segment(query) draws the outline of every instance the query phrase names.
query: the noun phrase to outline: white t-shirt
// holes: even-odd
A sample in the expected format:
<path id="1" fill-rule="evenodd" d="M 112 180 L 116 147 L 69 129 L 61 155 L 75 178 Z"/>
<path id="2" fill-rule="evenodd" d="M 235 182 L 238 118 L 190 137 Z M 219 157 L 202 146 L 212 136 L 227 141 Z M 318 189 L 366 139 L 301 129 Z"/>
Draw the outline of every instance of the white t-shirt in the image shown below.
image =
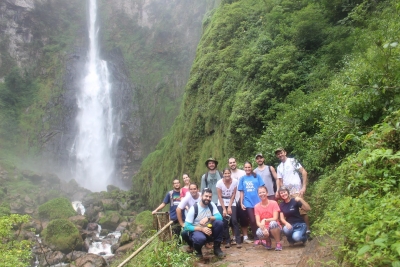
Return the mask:
<path id="1" fill-rule="evenodd" d="M 298 170 L 303 166 L 293 158 L 287 158 L 286 162 L 281 162 L 277 168 L 277 175 L 278 179 L 282 179 L 283 183 L 283 185 L 289 188 L 291 194 L 297 193 L 299 193 L 294 191 L 298 191 L 301 189 L 302 185 L 300 177 L 298 173 Z"/>
<path id="2" fill-rule="evenodd" d="M 245 171 L 240 169 L 236 169 L 236 172 L 231 171 L 231 177 L 232 179 L 236 179 L 238 182 L 239 185 L 240 178 L 246 175 Z M 237 202 L 239 202 L 240 196 L 240 192 L 237 189 L 236 193 L 235 200 Z"/>
<path id="3" fill-rule="evenodd" d="M 181 201 L 178 206 L 181 210 L 185 210 L 186 206 L 191 207 L 196 203 L 198 203 L 201 199 L 201 193 L 199 193 L 199 197 L 196 199 L 194 199 L 190 193 L 191 192 L 187 192 L 185 196 Z"/>
<path id="4" fill-rule="evenodd" d="M 210 202 L 213 207 L 213 214 L 211 214 L 211 212 L 208 206 L 207 205 L 204 209 L 199 203 L 198 206 L 198 214 L 194 221 L 193 220 L 195 211 L 193 206 L 190 208 L 187 214 L 185 222 L 191 223 L 195 226 L 199 225 L 199 222 L 204 218 L 212 216 L 219 213 L 219 212 L 215 204 L 216 203 Z"/>
<path id="5" fill-rule="evenodd" d="M 238 190 L 237 189 L 238 182 L 236 179 L 232 179 L 232 182 L 228 189 L 224 183 L 223 184 L 223 179 L 222 179 L 218 181 L 216 185 L 217 188 L 221 189 L 222 193 L 222 197 L 225 206 L 229 206 L 230 200 L 233 193 Z M 230 206 L 236 206 L 236 201 L 233 201 L 232 205 Z M 218 206 L 221 206 L 219 199 L 218 200 Z M 236 187 L 236 190 L 235 189 Z"/>

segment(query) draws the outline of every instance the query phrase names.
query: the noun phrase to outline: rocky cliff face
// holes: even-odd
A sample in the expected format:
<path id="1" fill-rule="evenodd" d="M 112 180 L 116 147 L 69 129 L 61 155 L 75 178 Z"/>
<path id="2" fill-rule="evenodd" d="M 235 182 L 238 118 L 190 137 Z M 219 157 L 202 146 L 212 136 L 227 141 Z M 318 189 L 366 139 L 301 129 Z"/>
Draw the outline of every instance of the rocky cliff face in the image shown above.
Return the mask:
<path id="1" fill-rule="evenodd" d="M 126 185 L 130 183 L 130 178 L 138 169 L 144 157 L 154 149 L 155 145 L 169 128 L 178 112 L 184 89 L 195 54 L 197 44 L 201 36 L 203 15 L 219 1 L 212 0 L 207 1 L 121 0 L 99 0 L 100 32 L 102 43 L 102 57 L 108 62 L 112 80 L 114 113 L 120 123 L 120 140 L 116 149 L 118 180 Z M 66 2 L 59 0 L 5 0 L 0 3 L 0 78 L 4 77 L 12 66 L 30 70 L 40 87 L 36 95 L 42 95 L 32 106 L 28 107 L 21 117 L 22 124 L 29 125 L 20 131 L 29 144 L 28 150 L 34 148 L 36 155 L 41 155 L 41 165 L 36 164 L 37 169 L 45 168 L 55 172 L 68 179 L 72 177 L 71 169 L 74 163 L 70 156 L 71 147 L 74 142 L 76 133 L 77 97 L 83 76 L 83 70 L 87 55 L 88 44 L 85 3 L 77 0 Z"/>

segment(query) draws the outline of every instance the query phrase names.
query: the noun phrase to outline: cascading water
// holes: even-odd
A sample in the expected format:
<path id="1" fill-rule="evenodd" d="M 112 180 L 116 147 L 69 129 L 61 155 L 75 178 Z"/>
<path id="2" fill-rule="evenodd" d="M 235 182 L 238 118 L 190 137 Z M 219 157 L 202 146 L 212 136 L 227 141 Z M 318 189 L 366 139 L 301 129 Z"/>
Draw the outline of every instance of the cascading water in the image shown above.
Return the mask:
<path id="1" fill-rule="evenodd" d="M 98 40 L 98 28 L 96 24 L 97 5 L 95 0 L 89 0 L 89 46 L 88 57 L 85 68 L 85 77 L 82 83 L 81 90 L 78 96 L 78 114 L 77 118 L 78 130 L 74 145 L 71 150 L 76 159 L 75 178 L 80 185 L 93 191 L 98 191 L 105 190 L 107 185 L 111 183 L 114 170 L 113 147 L 115 147 L 117 135 L 114 129 L 113 120 L 111 94 L 111 85 L 109 79 L 109 74 L 106 61 L 100 59 L 99 55 Z"/>

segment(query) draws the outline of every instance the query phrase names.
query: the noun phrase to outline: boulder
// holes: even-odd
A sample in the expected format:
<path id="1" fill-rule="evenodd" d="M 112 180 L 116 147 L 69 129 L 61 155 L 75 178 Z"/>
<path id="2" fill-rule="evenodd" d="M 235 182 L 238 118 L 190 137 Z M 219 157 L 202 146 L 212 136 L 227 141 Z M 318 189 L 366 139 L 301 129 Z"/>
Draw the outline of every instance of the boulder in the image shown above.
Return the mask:
<path id="1" fill-rule="evenodd" d="M 34 231 L 37 235 L 38 234 L 43 230 L 41 221 L 31 218 L 29 221 L 29 222 L 23 224 L 22 227 L 23 229 L 28 230 L 34 229 Z"/>
<path id="2" fill-rule="evenodd" d="M 132 241 L 129 234 L 127 233 L 123 233 L 120 238 L 119 241 L 120 245 L 122 246 L 130 242 L 131 241 Z"/>
<path id="3" fill-rule="evenodd" d="M 98 255 L 92 254 L 87 254 L 84 256 L 79 258 L 75 261 L 75 265 L 78 267 L 106 267 L 108 266 L 107 263 L 103 257 Z"/>
<path id="4" fill-rule="evenodd" d="M 101 225 L 103 229 L 107 229 L 112 231 L 116 229 L 119 224 L 119 223 L 123 221 L 123 219 L 119 214 L 118 212 L 112 212 L 108 214 L 107 214 L 99 220 L 99 224 Z"/>
<path id="5" fill-rule="evenodd" d="M 126 228 L 127 230 L 128 224 L 128 222 L 124 221 L 125 222 L 121 222 L 116 229 L 116 231 L 123 232 Z"/>
<path id="6" fill-rule="evenodd" d="M 82 257 L 86 255 L 87 254 L 86 252 L 78 251 L 74 251 L 70 252 L 70 253 L 66 255 L 65 261 L 68 262 L 73 262 L 77 260 L 77 259 Z"/>
<path id="7" fill-rule="evenodd" d="M 130 242 L 132 243 L 129 243 L 123 246 L 120 246 L 115 252 L 115 254 L 119 255 L 124 254 L 131 250 L 134 246 L 134 242 Z"/>
<path id="8" fill-rule="evenodd" d="M 41 254 L 39 257 L 40 266 L 44 266 L 55 265 L 61 263 L 65 261 L 65 256 L 62 252 L 58 251 L 51 251 L 44 254 Z"/>
<path id="9" fill-rule="evenodd" d="M 87 227 L 88 223 L 88 221 L 86 217 L 82 215 L 77 215 L 75 216 L 69 217 L 68 220 L 70 221 L 77 226 L 78 226 L 82 229 L 85 229 Z"/>
<path id="10" fill-rule="evenodd" d="M 46 245 L 53 250 L 60 251 L 64 253 L 68 253 L 74 250 L 80 250 L 82 247 L 83 241 L 81 236 L 78 230 L 74 224 L 69 221 L 65 219 L 57 219 L 50 222 L 47 228 L 42 232 L 44 240 L 43 240 Z"/>
<path id="11" fill-rule="evenodd" d="M 96 223 L 88 223 L 87 228 L 88 231 L 97 231 L 98 229 L 98 224 Z"/>
<path id="12" fill-rule="evenodd" d="M 50 219 L 48 220 L 67 218 L 74 216 L 76 214 L 75 211 L 72 206 L 71 202 L 66 198 L 55 198 L 39 206 L 39 217 L 42 219 Z"/>

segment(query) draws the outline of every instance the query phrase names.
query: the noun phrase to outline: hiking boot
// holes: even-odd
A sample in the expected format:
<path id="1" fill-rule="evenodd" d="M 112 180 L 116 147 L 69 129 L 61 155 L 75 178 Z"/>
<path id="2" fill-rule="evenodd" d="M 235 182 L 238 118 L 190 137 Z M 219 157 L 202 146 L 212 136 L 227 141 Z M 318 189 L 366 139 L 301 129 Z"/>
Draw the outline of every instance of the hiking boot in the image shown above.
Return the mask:
<path id="1" fill-rule="evenodd" d="M 201 258 L 203 257 L 202 252 L 202 246 L 198 244 L 193 244 L 193 245 L 195 252 L 195 257 L 200 259 Z"/>
<path id="2" fill-rule="evenodd" d="M 236 247 L 238 248 L 242 248 L 242 244 L 241 243 L 237 243 Z"/>
<path id="3" fill-rule="evenodd" d="M 222 258 L 226 256 L 226 254 L 221 250 L 220 245 L 221 247 L 221 242 L 214 242 L 214 256 L 215 254 L 218 258 Z"/>
<path id="4" fill-rule="evenodd" d="M 276 243 L 276 246 L 275 251 L 282 251 L 282 247 L 281 243 Z"/>
<path id="5" fill-rule="evenodd" d="M 226 243 L 225 246 L 225 248 L 230 248 L 230 243 Z"/>

